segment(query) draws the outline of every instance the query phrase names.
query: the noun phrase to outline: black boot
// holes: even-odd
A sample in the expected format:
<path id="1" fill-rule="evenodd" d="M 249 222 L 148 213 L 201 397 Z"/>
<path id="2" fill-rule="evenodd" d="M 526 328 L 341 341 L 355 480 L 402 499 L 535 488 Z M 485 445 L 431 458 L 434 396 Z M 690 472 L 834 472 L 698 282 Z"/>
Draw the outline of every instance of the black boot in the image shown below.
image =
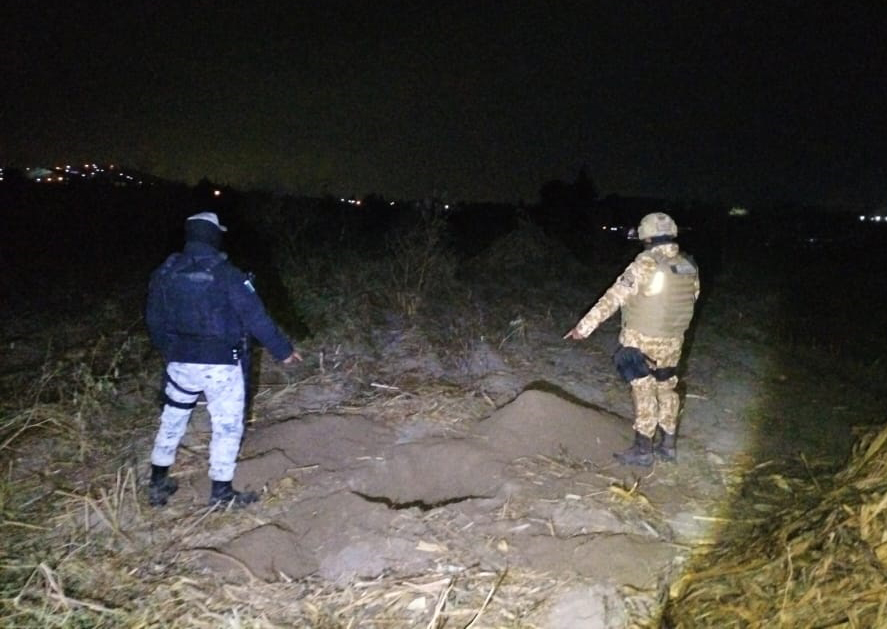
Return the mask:
<path id="1" fill-rule="evenodd" d="M 258 495 L 254 492 L 242 492 L 234 490 L 231 481 L 212 481 L 212 485 L 211 496 L 209 502 L 209 506 L 219 505 L 225 507 L 229 504 L 234 508 L 241 508 L 258 500 Z"/>
<path id="2" fill-rule="evenodd" d="M 166 506 L 168 498 L 176 492 L 178 488 L 177 482 L 168 476 L 169 466 L 162 466 L 152 465 L 151 478 L 149 486 L 149 504 L 152 506 Z"/>
<path id="3" fill-rule="evenodd" d="M 634 465 L 646 467 L 651 466 L 653 462 L 652 443 L 652 439 L 643 435 L 635 430 L 634 437 L 634 444 L 628 449 L 621 453 L 614 453 L 614 457 L 623 465 Z"/>
<path id="4" fill-rule="evenodd" d="M 660 435 L 660 439 L 654 448 L 654 454 L 664 462 L 676 462 L 676 434 L 670 434 L 664 431 L 661 427 L 657 427 L 657 431 Z"/>

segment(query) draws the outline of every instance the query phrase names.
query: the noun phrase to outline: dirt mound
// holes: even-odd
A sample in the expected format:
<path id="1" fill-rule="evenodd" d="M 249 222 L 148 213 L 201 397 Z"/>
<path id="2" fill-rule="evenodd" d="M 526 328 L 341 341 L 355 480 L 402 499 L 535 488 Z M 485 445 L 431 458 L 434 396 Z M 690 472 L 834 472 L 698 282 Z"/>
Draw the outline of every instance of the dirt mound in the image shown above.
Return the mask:
<path id="1" fill-rule="evenodd" d="M 444 560 L 462 565 L 481 564 L 497 570 L 506 563 L 549 572 L 569 565 L 574 574 L 598 578 L 618 577 L 640 587 L 658 570 L 670 554 L 646 529 L 631 526 L 602 506 L 589 503 L 565 503 L 559 499 L 566 489 L 553 486 L 554 494 L 539 494 L 539 488 L 523 476 L 521 461 L 555 456 L 596 465 L 612 464 L 611 452 L 625 445 L 631 428 L 622 420 L 545 391 L 529 390 L 467 432 L 454 436 L 429 434 L 404 443 L 399 434 L 361 416 L 320 415 L 256 428 L 250 436 L 237 474 L 241 484 L 264 489 L 273 499 L 280 484 L 299 487 L 298 495 L 271 500 L 277 513 L 253 528 L 201 548 L 203 566 L 229 574 L 271 581 L 315 574 L 340 585 L 356 578 L 373 578 L 383 574 L 421 572 Z M 468 522 L 458 544 L 445 547 L 432 541 L 442 536 L 437 527 L 451 520 Z M 500 511 L 518 496 L 527 500 L 535 494 L 541 500 L 503 522 Z M 614 565 L 605 558 L 626 546 L 644 554 L 645 561 Z M 539 521 L 558 528 L 540 536 Z M 489 542 L 497 537 L 508 540 L 495 546 Z M 581 464 L 572 473 L 583 473 Z"/>
<path id="2" fill-rule="evenodd" d="M 476 439 L 436 439 L 427 441 L 398 445 L 388 450 L 384 456 L 372 462 L 363 474 L 353 480 L 352 489 L 369 499 L 382 501 L 393 506 L 409 505 L 427 509 L 470 498 L 494 497 L 504 480 L 504 465 L 493 457 L 486 443 Z"/>
<path id="3" fill-rule="evenodd" d="M 507 459 L 537 454 L 564 455 L 601 464 L 612 463 L 612 452 L 625 448 L 631 434 L 631 425 L 624 420 L 589 406 L 583 406 L 548 392 L 537 390 L 527 390 L 480 425 L 479 434 L 484 435 L 497 457 Z"/>
<path id="4" fill-rule="evenodd" d="M 248 460 L 270 452 L 278 451 L 284 454 L 291 467 L 314 465 L 330 470 L 347 468 L 365 457 L 378 453 L 379 449 L 394 438 L 394 432 L 378 423 L 359 415 L 344 416 L 327 414 L 286 421 L 266 426 L 258 426 L 253 433 L 248 435 L 242 453 L 242 458 Z"/>

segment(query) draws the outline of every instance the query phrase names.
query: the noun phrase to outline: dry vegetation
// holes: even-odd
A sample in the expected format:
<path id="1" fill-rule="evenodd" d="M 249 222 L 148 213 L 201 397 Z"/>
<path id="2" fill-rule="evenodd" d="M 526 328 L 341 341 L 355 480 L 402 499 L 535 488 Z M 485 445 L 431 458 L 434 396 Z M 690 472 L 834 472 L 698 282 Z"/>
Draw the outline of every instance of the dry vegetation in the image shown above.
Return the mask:
<path id="1" fill-rule="evenodd" d="M 520 618 L 549 591 L 563 585 L 563 578 L 518 571 L 489 572 L 479 569 L 383 578 L 342 587 L 311 578 L 267 584 L 243 566 L 243 580 L 225 581 L 188 563 L 202 529 L 256 517 L 247 513 L 219 514 L 208 508 L 173 513 L 148 508 L 144 494 L 146 459 L 156 422 L 158 357 L 151 351 L 139 320 L 126 322 L 140 302 L 130 294 L 96 320 L 93 313 L 76 320 L 20 322 L 16 340 L 22 368 L 4 375 L 0 444 L 4 473 L 0 494 L 0 523 L 4 541 L 0 565 L 0 616 L 9 627 L 290 627 L 487 626 L 480 619 L 495 617 L 498 625 L 525 626 Z M 435 307 L 426 298 L 433 287 L 438 308 L 445 299 L 458 299 L 454 261 L 442 247 L 443 223 L 431 214 L 387 239 L 382 257 L 359 260 L 340 250 L 309 257 L 297 246 L 283 262 L 291 294 L 298 295 L 303 314 L 314 329 L 363 346 L 374 322 L 388 316 L 411 317 Z M 341 407 L 341 412 L 358 412 L 374 405 L 380 417 L 393 421 L 405 415 L 446 416 L 448 422 L 477 417 L 494 404 L 447 384 L 397 382 L 377 385 L 375 396 L 357 396 Z M 447 352 L 467 351 L 470 338 L 488 333 L 500 345 L 517 340 L 527 327 L 519 317 L 504 329 L 491 329 L 482 318 L 469 317 L 448 327 L 461 335 L 448 341 Z M 337 371 L 355 368 L 338 362 L 334 350 L 326 359 L 322 351 L 314 380 L 335 378 Z M 177 467 L 203 467 L 202 454 L 184 451 Z M 265 390 L 275 396 L 305 381 Z M 284 497 L 288 487 L 277 487 L 277 498 Z"/>
<path id="2" fill-rule="evenodd" d="M 8 627 L 230 627 L 234 628 L 313 627 L 324 629 L 363 627 L 524 627 L 528 610 L 569 579 L 523 571 L 445 570 L 408 578 L 389 576 L 341 587 L 312 578 L 266 583 L 243 566 L 241 579 L 227 579 L 196 569 L 188 560 L 201 530 L 240 518 L 252 522 L 257 516 L 248 512 L 221 514 L 207 508 L 173 513 L 149 509 L 144 494 L 146 459 L 157 413 L 155 379 L 161 368 L 129 306 L 83 322 L 33 321 L 2 341 L 20 345 L 21 367 L 3 374 L 0 443 L 3 477 L 0 481 L 0 616 Z M 838 471 L 813 465 L 782 468 L 763 463 L 735 480 L 744 488 L 720 541 L 699 549 L 687 572 L 671 585 L 666 620 L 676 627 L 874 627 L 887 625 L 887 429 L 864 434 L 848 466 Z M 519 312 L 520 304 L 543 290 L 530 280 L 504 307 L 507 326 L 491 323 L 484 302 L 457 280 L 458 266 L 444 247 L 442 225 L 433 217 L 388 239 L 383 256 L 359 260 L 330 244 L 323 255 L 306 254 L 304 237 L 297 229 L 279 261 L 283 279 L 315 337 L 319 358 L 315 378 L 335 378 L 336 372 L 360 367 L 337 362 L 326 337 L 365 347 L 375 321 L 390 317 L 435 316 L 440 305 L 464 315 L 426 334 L 448 352 L 465 355 L 479 337 L 499 346 L 524 340 L 534 319 Z M 383 419 L 446 410 L 447 421 L 476 417 L 495 402 L 457 387 L 403 382 L 382 384 L 372 397 L 353 396 L 341 412 L 374 406 Z M 503 277 L 529 272 L 523 264 L 570 273 L 575 262 L 526 225 L 489 250 L 486 263 Z M 550 298 L 547 326 L 571 320 L 569 307 Z M 634 486 L 611 489 L 620 502 L 645 501 Z M 202 453 L 185 453 L 181 465 L 202 466 Z M 639 601 L 634 619 L 657 617 Z M 620 262 L 599 272 L 601 286 Z M 549 461 L 551 474 L 570 462 Z M 269 233 L 281 228 L 271 220 Z M 461 267 L 475 272 L 470 260 Z"/>
<path id="3" fill-rule="evenodd" d="M 887 626 L 887 441 L 887 427 L 867 432 L 859 441 L 848 464 L 837 472 L 808 469 L 778 470 L 768 463 L 758 465 L 743 481 L 747 495 L 734 505 L 735 519 L 719 545 L 699 550 L 689 570 L 671 586 L 670 622 L 679 627 L 843 627 L 862 628 Z"/>

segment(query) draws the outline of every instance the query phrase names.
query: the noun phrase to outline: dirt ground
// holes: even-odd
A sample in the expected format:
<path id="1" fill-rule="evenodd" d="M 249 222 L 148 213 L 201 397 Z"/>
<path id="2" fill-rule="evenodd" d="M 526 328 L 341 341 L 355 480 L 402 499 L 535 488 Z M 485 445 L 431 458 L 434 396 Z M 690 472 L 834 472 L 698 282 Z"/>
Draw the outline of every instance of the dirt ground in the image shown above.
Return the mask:
<path id="1" fill-rule="evenodd" d="M 374 332 L 382 340 L 376 352 L 305 348 L 305 364 L 285 369 L 264 359 L 259 391 L 236 477 L 238 486 L 264 493 L 260 505 L 218 520 L 212 530 L 194 531 L 181 557 L 225 581 L 290 581 L 309 578 L 340 587 L 386 588 L 426 575 L 440 575 L 435 588 L 412 594 L 394 626 L 425 626 L 452 580 L 467 574 L 508 575 L 516 581 L 538 584 L 509 607 L 489 608 L 475 626 L 502 626 L 514 617 L 526 626 L 553 628 L 620 627 L 655 616 L 668 586 L 695 545 L 712 542 L 737 472 L 753 458 L 748 412 L 772 375 L 766 346 L 733 339 L 715 327 L 697 326 L 686 369 L 678 462 L 645 469 L 619 466 L 611 455 L 631 443 L 630 395 L 609 362 L 619 325 L 614 319 L 585 343 L 560 340 L 572 321 L 532 320 L 529 312 L 505 342 L 478 341 L 456 361 L 441 356 L 408 320 Z M 203 508 L 209 487 L 203 462 L 210 423 L 199 410 L 186 440 L 186 471 L 176 473 L 183 487 L 167 509 L 155 515 L 162 522 Z M 392 612 L 372 605 L 354 609 L 355 626 L 373 626 L 374 615 Z M 455 613 L 459 606 L 446 599 L 441 613 Z"/>
<path id="2" fill-rule="evenodd" d="M 164 509 L 149 509 L 143 495 L 154 417 L 145 417 L 129 454 L 138 476 L 139 502 L 127 537 L 147 559 L 131 571 L 149 579 L 185 574 L 176 587 L 161 584 L 151 596 L 179 601 L 179 588 L 195 587 L 217 592 L 205 600 L 235 600 L 216 626 L 616 628 L 656 623 L 669 589 L 695 547 L 716 543 L 745 470 L 778 456 L 836 457 L 845 451 L 858 412 L 832 387 L 819 389 L 816 365 L 786 362 L 773 346 L 763 324 L 779 305 L 710 284 L 688 341 L 682 383 L 683 406 L 676 464 L 657 463 L 650 469 L 619 466 L 611 454 L 630 445 L 632 408 L 628 388 L 619 378 L 609 358 L 616 347 L 618 316 L 583 343 L 560 338 L 619 270 L 606 268 L 586 286 L 575 282 L 498 283 L 487 274 L 465 281 L 470 298 L 428 302 L 416 317 L 387 312 L 359 337 L 315 337 L 300 345 L 305 362 L 284 368 L 260 352 L 255 400 L 235 479 L 236 488 L 260 491 L 262 501 L 238 512 L 207 511 L 209 419 L 203 406 L 197 408 L 173 470 L 181 488 Z M 39 356 L 40 346 L 21 340 L 6 343 L 22 363 Z M 97 531 L 127 527 L 88 514 L 76 525 Z M 144 381 L 138 395 L 146 397 L 154 390 Z M 240 626 L 235 622 L 240 616 L 261 619 Z"/>

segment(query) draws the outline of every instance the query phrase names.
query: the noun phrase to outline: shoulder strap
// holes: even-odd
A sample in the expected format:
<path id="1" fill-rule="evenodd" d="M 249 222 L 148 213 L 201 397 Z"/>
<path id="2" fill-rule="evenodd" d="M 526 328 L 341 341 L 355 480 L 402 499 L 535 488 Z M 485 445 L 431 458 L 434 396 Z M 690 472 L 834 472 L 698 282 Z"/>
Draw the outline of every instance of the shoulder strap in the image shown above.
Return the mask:
<path id="1" fill-rule="evenodd" d="M 211 256 L 196 256 L 183 253 L 179 253 L 170 257 L 165 266 L 166 273 L 174 273 L 203 271 L 211 274 L 212 270 L 219 265 L 227 260 L 227 256 L 222 254 Z"/>

